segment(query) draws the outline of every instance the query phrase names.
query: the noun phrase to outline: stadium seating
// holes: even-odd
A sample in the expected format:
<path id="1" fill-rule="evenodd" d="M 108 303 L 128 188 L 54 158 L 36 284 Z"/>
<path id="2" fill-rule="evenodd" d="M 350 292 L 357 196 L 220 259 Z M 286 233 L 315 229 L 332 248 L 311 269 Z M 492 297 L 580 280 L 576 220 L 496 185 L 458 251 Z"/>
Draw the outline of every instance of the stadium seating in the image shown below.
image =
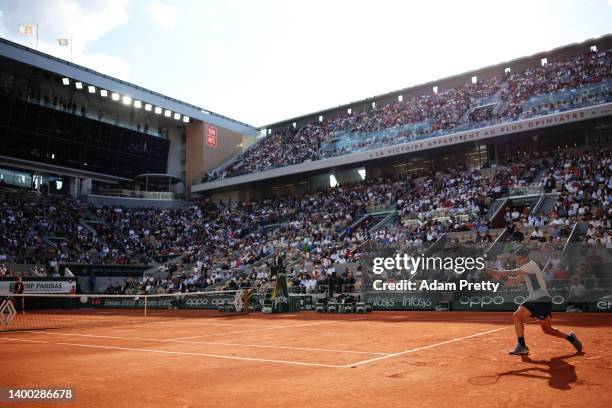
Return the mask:
<path id="1" fill-rule="evenodd" d="M 205 177 L 208 181 L 220 178 L 231 177 L 345 154 L 470 129 L 598 104 L 612 100 L 612 49 L 602 52 L 591 52 L 559 62 L 551 62 L 541 67 L 527 69 L 521 72 L 507 73 L 488 80 L 429 94 L 371 109 L 361 113 L 349 114 L 320 123 L 315 122 L 298 129 L 291 126 L 284 130 L 268 136 L 246 151 L 229 165 Z"/>
<path id="2" fill-rule="evenodd" d="M 161 274 L 147 274 L 142 280 L 130 279 L 108 285 L 108 293 L 162 293 L 211 287 L 232 289 L 269 286 L 275 277 L 270 262 L 281 246 L 285 252 L 290 289 L 295 293 L 324 293 L 331 284 L 336 294 L 357 290 L 362 272 L 357 261 L 366 252 L 392 248 L 406 252 L 424 250 L 446 234 L 445 250 L 452 250 L 453 246 L 474 243 L 473 247 L 489 246 L 502 232 L 490 228 L 487 210 L 494 199 L 514 188 L 527 185 L 540 175 L 542 188 L 556 191 L 557 198 L 549 212 L 539 215 L 507 211 L 509 228 L 522 230 L 511 236 L 523 240 L 534 250 L 546 252 L 563 245 L 572 226 L 579 221 L 589 225 L 582 239 L 584 246 L 612 248 L 610 232 L 612 169 L 611 149 L 587 148 L 581 150 L 512 158 L 494 169 L 472 170 L 464 168 L 450 168 L 443 172 L 425 173 L 393 179 L 381 179 L 323 189 L 302 195 L 267 199 L 256 202 L 238 202 L 229 206 L 207 200 L 193 201 L 184 209 L 126 208 L 114 206 L 87 206 L 63 196 L 37 194 L 2 186 L 0 208 L 0 255 L 6 263 L 38 264 L 31 274 L 57 274 L 58 264 L 64 262 L 162 264 L 163 260 L 181 256 L 180 261 L 160 268 Z M 372 208 L 379 206 L 395 210 L 396 218 L 382 228 L 351 226 Z M 337 272 L 333 284 L 328 280 L 332 272 Z"/>

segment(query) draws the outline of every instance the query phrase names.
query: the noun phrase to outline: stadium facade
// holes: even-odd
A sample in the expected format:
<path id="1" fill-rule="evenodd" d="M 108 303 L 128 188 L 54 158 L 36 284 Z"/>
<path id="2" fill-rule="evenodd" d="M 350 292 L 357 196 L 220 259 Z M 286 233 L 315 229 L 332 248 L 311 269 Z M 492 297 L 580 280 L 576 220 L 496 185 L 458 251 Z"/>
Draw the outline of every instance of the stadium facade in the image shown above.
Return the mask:
<path id="1" fill-rule="evenodd" d="M 233 156 L 254 141 L 259 132 L 254 127 L 201 108 L 5 40 L 0 38 L 0 97 L 2 104 L 0 143 L 0 175 L 4 183 L 30 189 L 47 189 L 51 192 L 61 191 L 74 197 L 119 196 L 137 197 L 152 203 L 161 199 L 180 197 L 196 178 L 206 170 Z M 209 133 L 207 143 L 205 133 Z"/>

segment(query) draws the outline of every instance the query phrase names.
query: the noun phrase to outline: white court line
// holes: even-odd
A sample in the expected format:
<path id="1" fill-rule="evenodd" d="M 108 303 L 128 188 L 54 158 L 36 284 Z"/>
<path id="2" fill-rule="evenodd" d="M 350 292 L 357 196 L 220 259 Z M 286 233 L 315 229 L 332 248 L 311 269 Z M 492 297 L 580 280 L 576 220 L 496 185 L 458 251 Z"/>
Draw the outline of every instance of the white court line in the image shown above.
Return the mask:
<path id="1" fill-rule="evenodd" d="M 149 323 L 158 324 L 186 325 L 209 326 L 227 326 L 250 327 L 262 327 L 260 328 L 269 327 L 267 328 L 276 327 L 273 325 L 264 325 L 250 324 L 216 323 L 191 322 L 186 322 L 164 321 L 147 321 L 146 324 L 151 324 Z"/>
<path id="2" fill-rule="evenodd" d="M 259 348 L 282 349 L 292 350 L 311 351 L 340 353 L 359 354 L 384 355 L 388 355 L 391 353 L 381 352 L 373 352 L 317 348 L 298 347 L 261 345 L 234 343 L 217 342 L 195 341 L 164 339 L 155 339 L 131 337 L 100 335 L 69 333 L 55 333 L 43 331 L 29 332 L 28 334 L 38 334 L 62 336 L 69 336 L 95 338 L 129 340 L 133 340 L 157 342 L 172 343 L 189 344 L 216 345 Z"/>
<path id="3" fill-rule="evenodd" d="M 202 323 L 199 318 L 197 322 L 179 321 L 177 320 L 195 320 L 193 319 L 177 317 L 175 318 L 169 318 L 170 320 L 159 321 L 151 320 L 147 320 L 146 323 L 159 324 L 184 325 L 212 326 L 230 326 L 253 327 L 275 327 L 271 325 L 248 324 L 234 323 Z M 287 318 L 296 317 L 300 314 L 292 314 L 288 313 L 283 315 Z M 154 313 L 149 315 L 149 317 L 157 317 Z M 237 319 L 241 318 L 239 314 L 233 317 Z M 217 316 L 220 317 L 231 317 L 233 316 Z M 206 320 L 212 320 L 212 318 Z"/>
<path id="4" fill-rule="evenodd" d="M 199 356 L 225 359 L 250 361 L 267 362 L 292 365 L 315 366 L 319 367 L 340 368 L 347 368 L 348 366 L 317 363 L 312 363 L 292 361 L 256 358 L 218 355 L 212 354 L 159 350 L 108 346 L 96 345 L 76 343 L 54 342 L 39 341 L 23 339 L 6 338 L 0 337 L 0 340 L 39 343 L 58 345 L 62 345 L 102 349 L 131 351 L 178 355 Z"/>
<path id="5" fill-rule="evenodd" d="M 377 361 L 384 359 L 398 356 L 411 353 L 418 351 L 435 347 L 442 345 L 451 343 L 475 337 L 481 336 L 498 331 L 506 329 L 513 326 L 506 326 L 504 327 L 495 329 L 466 336 L 445 341 L 433 344 L 404 351 L 362 361 L 344 366 L 345 367 L 353 367 Z"/>
<path id="6" fill-rule="evenodd" d="M 220 336 L 232 334 L 236 334 L 253 332 L 265 330 L 287 328 L 293 328 L 309 326 L 325 324 L 333 323 L 337 323 L 339 321 L 335 321 L 325 321 L 321 322 L 309 323 L 297 325 L 290 325 L 268 326 L 257 329 L 241 330 L 237 331 L 217 333 L 202 335 L 182 337 L 172 338 L 167 340 L 182 340 L 198 338 Z"/>
<path id="7" fill-rule="evenodd" d="M 437 343 L 425 346 L 366 360 L 355 363 L 344 365 L 336 365 L 317 363 L 312 363 L 267 359 L 243 357 L 229 356 L 210 354 L 157 350 L 130 348 L 110 346 L 104 346 L 76 343 L 52 342 L 1 337 L 0 340 L 51 344 L 108 349 L 157 353 L 180 355 L 189 355 L 218 358 L 238 360 L 256 361 L 295 365 L 328 367 L 331 368 L 353 368 L 357 366 L 389 358 L 407 354 L 463 340 L 480 336 L 506 329 L 514 326 L 506 326 L 499 328 L 474 334 Z"/>
<path id="8" fill-rule="evenodd" d="M 456 318 L 443 318 L 439 319 L 429 318 L 411 318 L 407 319 L 402 317 L 398 319 L 391 318 L 387 321 L 392 323 L 403 322 L 429 322 L 433 323 L 440 322 L 450 322 L 454 321 L 479 323 L 508 323 L 510 319 L 506 318 L 494 319 L 485 319 L 463 318 L 458 317 Z M 374 322 L 377 320 L 369 320 Z"/>

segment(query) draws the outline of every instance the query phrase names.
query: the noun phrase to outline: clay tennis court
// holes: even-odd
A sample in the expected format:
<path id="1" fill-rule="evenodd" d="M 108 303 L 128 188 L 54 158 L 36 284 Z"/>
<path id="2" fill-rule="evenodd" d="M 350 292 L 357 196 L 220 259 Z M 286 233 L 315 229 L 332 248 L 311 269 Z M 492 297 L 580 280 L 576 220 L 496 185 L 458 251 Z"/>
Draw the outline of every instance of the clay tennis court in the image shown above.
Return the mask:
<path id="1" fill-rule="evenodd" d="M 323 315 L 312 312 L 283 315 L 258 314 L 210 319 L 178 318 L 153 319 L 147 322 L 118 322 L 127 316 L 97 315 L 105 324 L 59 329 L 0 332 L 2 386 L 73 388 L 76 394 L 75 401 L 53 404 L 33 403 L 3 404 L 7 406 L 150 407 L 278 406 L 424 406 L 579 407 L 608 407 L 612 405 L 612 317 L 608 314 L 555 314 L 556 324 L 560 329 L 575 329 L 584 343 L 585 353 L 577 354 L 566 341 L 541 334 L 539 326 L 533 324 L 526 326 L 526 338 L 532 352 L 528 357 L 509 356 L 506 351 L 516 344 L 510 313 L 412 312 L 376 312 L 366 315 Z"/>

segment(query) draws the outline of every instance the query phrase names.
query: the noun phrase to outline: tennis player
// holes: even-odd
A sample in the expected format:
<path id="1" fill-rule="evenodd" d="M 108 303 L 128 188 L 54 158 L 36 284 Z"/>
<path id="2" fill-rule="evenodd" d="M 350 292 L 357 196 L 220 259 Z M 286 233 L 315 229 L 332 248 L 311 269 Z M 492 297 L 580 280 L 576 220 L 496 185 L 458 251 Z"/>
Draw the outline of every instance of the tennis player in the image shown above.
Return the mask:
<path id="1" fill-rule="evenodd" d="M 565 339 L 574 346 L 577 352 L 582 352 L 582 345 L 575 333 L 571 332 L 566 334 L 552 327 L 551 323 L 552 301 L 551 297 L 547 289 L 543 274 L 537 263 L 529 259 L 529 252 L 525 249 L 521 249 L 516 252 L 516 261 L 519 266 L 517 269 L 507 270 L 489 270 L 490 274 L 497 279 L 506 278 L 509 284 L 517 285 L 524 282 L 529 294 L 525 302 L 522 303 L 514 313 L 514 322 L 518 343 L 514 349 L 508 353 L 514 355 L 524 355 L 529 354 L 529 349 L 525 343 L 524 332 L 524 322 L 529 319 L 535 317 L 540 321 L 541 328 L 545 334 Z"/>

